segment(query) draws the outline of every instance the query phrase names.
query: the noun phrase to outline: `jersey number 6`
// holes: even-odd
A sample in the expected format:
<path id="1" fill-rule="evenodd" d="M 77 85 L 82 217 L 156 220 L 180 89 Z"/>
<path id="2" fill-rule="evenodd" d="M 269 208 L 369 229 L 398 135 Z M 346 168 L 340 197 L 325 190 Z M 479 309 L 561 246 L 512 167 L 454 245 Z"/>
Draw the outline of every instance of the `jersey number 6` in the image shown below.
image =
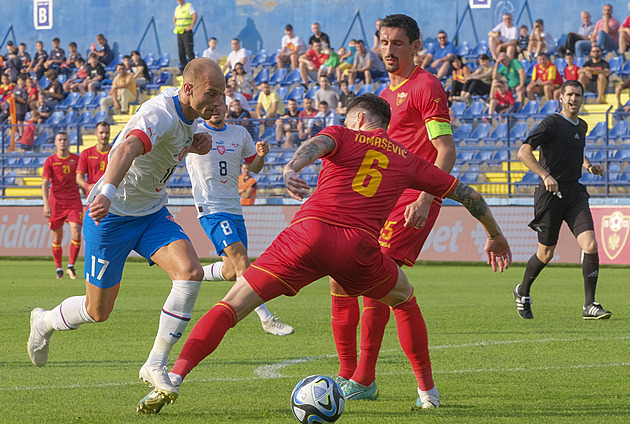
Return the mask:
<path id="1" fill-rule="evenodd" d="M 359 169 L 352 182 L 352 189 L 365 197 L 372 197 L 376 192 L 382 180 L 382 174 L 376 167 L 387 169 L 389 162 L 389 160 L 386 155 L 375 150 L 368 150 Z"/>

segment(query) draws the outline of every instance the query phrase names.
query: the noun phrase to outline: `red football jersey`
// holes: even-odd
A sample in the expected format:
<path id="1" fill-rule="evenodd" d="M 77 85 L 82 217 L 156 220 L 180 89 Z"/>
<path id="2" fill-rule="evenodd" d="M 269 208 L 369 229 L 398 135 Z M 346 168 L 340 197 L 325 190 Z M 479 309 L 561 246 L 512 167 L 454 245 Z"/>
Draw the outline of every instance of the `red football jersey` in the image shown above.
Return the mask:
<path id="1" fill-rule="evenodd" d="M 400 143 L 411 152 L 434 164 L 437 154 L 437 150 L 430 140 L 446 133 L 450 134 L 450 117 L 446 93 L 440 81 L 432 74 L 420 68 L 416 67 L 409 78 L 397 86 L 388 86 L 379 96 L 388 102 L 391 108 L 392 117 L 387 131 L 390 137 Z"/>
<path id="2" fill-rule="evenodd" d="M 83 151 L 80 156 L 76 172 L 80 174 L 87 174 L 86 180 L 90 185 L 95 183 L 104 175 L 108 160 L 109 151 L 104 153 L 99 152 L 96 146 L 93 146 Z"/>
<path id="3" fill-rule="evenodd" d="M 296 214 L 293 223 L 308 218 L 315 218 L 336 225 L 363 229 L 376 237 L 400 196 L 407 187 L 427 192 L 438 197 L 445 197 L 453 191 L 457 183 L 457 179 L 423 159 L 411 153 L 398 143 L 392 141 L 385 131 L 381 129 L 367 132 L 351 130 L 340 126 L 331 126 L 322 130 L 319 134 L 328 136 L 335 140 L 336 146 L 334 151 L 322 158 L 323 164 L 316 190 Z"/>
<path id="4" fill-rule="evenodd" d="M 568 65 L 565 68 L 564 72 L 564 76 L 566 81 L 573 80 L 578 80 L 578 72 L 579 68 L 578 66 L 574 64 L 570 69 Z"/>
<path id="5" fill-rule="evenodd" d="M 76 201 L 81 202 L 79 187 L 76 181 L 76 172 L 79 156 L 71 153 L 67 158 L 61 158 L 55 153 L 44 161 L 42 177 L 50 179 L 51 188 L 50 191 L 50 197 L 54 199 L 58 204 L 71 206 L 76 204 Z"/>

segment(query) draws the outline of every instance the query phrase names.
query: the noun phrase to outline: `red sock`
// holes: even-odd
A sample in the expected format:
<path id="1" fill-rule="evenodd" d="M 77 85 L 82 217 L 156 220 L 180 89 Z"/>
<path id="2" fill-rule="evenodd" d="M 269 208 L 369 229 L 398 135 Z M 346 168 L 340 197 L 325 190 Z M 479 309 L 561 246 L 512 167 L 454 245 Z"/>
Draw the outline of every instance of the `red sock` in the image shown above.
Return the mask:
<path id="1" fill-rule="evenodd" d="M 235 325 L 237 321 L 234 309 L 227 303 L 220 301 L 196 323 L 182 349 L 182 351 L 174 365 L 172 372 L 179 375 L 183 378 L 198 364 L 215 350 L 228 330 Z"/>
<path id="2" fill-rule="evenodd" d="M 360 313 L 358 303 L 358 299 L 354 297 L 331 295 L 332 301 L 332 308 L 331 313 L 332 317 L 331 324 L 335 343 L 340 363 L 339 376 L 347 379 L 351 378 L 357 366 L 357 346 L 356 335 Z"/>
<path id="3" fill-rule="evenodd" d="M 55 264 L 58 269 L 63 267 L 62 266 L 62 255 L 63 253 L 61 244 L 52 243 L 52 249 L 53 257 Z"/>
<path id="4" fill-rule="evenodd" d="M 370 385 L 375 379 L 375 369 L 385 329 L 390 317 L 390 307 L 380 302 L 371 298 L 363 297 L 363 311 L 361 319 L 361 335 L 359 363 L 352 377 L 353 380 L 363 385 Z"/>
<path id="5" fill-rule="evenodd" d="M 418 383 L 418 387 L 423 391 L 428 391 L 434 387 L 428 347 L 428 337 L 425 323 L 415 298 L 415 297 L 393 308 L 400 344 L 411 364 Z"/>
<path id="6" fill-rule="evenodd" d="M 81 246 L 81 240 L 76 240 L 72 239 L 71 242 L 70 249 L 68 266 L 74 266 L 74 265 L 79 254 L 79 253 Z"/>

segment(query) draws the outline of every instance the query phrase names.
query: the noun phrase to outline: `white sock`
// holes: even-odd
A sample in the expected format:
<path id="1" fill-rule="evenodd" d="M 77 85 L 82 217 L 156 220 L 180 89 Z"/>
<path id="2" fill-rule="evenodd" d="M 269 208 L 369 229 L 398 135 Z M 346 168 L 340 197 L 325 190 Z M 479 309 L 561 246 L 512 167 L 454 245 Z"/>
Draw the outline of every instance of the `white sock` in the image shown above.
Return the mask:
<path id="1" fill-rule="evenodd" d="M 268 320 L 269 318 L 273 316 L 268 309 L 265 302 L 263 304 L 256 308 L 255 311 L 258 315 L 261 321 L 264 322 Z"/>
<path id="2" fill-rule="evenodd" d="M 434 386 L 433 388 L 427 391 L 423 391 L 418 388 L 418 394 L 419 396 L 425 398 L 423 397 L 439 398 L 439 394 L 436 387 Z"/>
<path id="3" fill-rule="evenodd" d="M 224 281 L 226 280 L 221 272 L 225 262 L 219 261 L 203 267 L 204 273 L 203 281 Z"/>
<path id="4" fill-rule="evenodd" d="M 202 282 L 198 281 L 174 280 L 171 292 L 166 300 L 161 314 L 157 336 L 152 350 L 147 361 L 149 365 L 161 367 L 166 365 L 169 353 L 176 342 L 180 339 L 190 320 L 193 308 L 199 292 Z"/>
<path id="5" fill-rule="evenodd" d="M 74 296 L 66 299 L 53 309 L 44 313 L 37 323 L 38 330 L 44 334 L 54 330 L 71 330 L 76 329 L 82 324 L 95 322 L 88 314 L 85 304 L 86 296 Z"/>

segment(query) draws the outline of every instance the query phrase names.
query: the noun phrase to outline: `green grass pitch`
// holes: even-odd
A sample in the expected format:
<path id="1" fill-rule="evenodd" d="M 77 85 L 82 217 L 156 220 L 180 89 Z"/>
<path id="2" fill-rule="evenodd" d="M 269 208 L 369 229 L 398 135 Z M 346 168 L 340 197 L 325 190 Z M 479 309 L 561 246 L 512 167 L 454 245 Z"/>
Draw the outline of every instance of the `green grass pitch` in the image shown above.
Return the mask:
<path id="1" fill-rule="evenodd" d="M 512 267 L 503 274 L 493 274 L 488 267 L 424 263 L 405 271 L 414 285 L 427 324 L 435 380 L 442 397 L 442 409 L 412 412 L 416 396 L 415 378 L 397 340 L 393 316 L 389 323 L 376 371 L 381 395 L 377 402 L 357 401 L 348 403 L 339 423 L 630 423 L 630 287 L 629 268 L 601 268 L 597 299 L 614 314 L 609 321 L 584 321 L 581 317 L 583 294 L 581 268 L 552 266 L 545 269 L 532 289 L 534 320 L 526 321 L 518 318 L 511 290 L 522 277 L 523 267 Z M 160 309 L 170 289 L 170 279 L 159 269 L 140 262 L 128 262 L 116 306 L 107 323 L 86 325 L 76 331 L 57 332 L 52 339 L 48 366 L 40 369 L 30 363 L 26 350 L 30 311 L 38 306 L 50 309 L 69 296 L 84 294 L 84 281 L 56 280 L 52 260 L 0 260 L 0 423 L 295 423 L 289 408 L 289 395 L 299 379 L 312 374 L 336 375 L 338 364 L 330 327 L 330 303 L 327 280 L 318 281 L 293 298 L 280 298 L 269 303 L 269 309 L 296 328 L 295 334 L 283 338 L 264 334 L 255 313 L 229 332 L 220 347 L 188 376 L 174 405 L 165 407 L 157 417 L 137 415 L 135 405 L 149 390 L 137 380 L 137 372 L 148 355 L 156 333 Z M 205 283 L 195 307 L 193 322 L 215 304 L 231 288 L 229 283 Z M 172 359 L 181 350 L 182 342 L 173 350 Z"/>

